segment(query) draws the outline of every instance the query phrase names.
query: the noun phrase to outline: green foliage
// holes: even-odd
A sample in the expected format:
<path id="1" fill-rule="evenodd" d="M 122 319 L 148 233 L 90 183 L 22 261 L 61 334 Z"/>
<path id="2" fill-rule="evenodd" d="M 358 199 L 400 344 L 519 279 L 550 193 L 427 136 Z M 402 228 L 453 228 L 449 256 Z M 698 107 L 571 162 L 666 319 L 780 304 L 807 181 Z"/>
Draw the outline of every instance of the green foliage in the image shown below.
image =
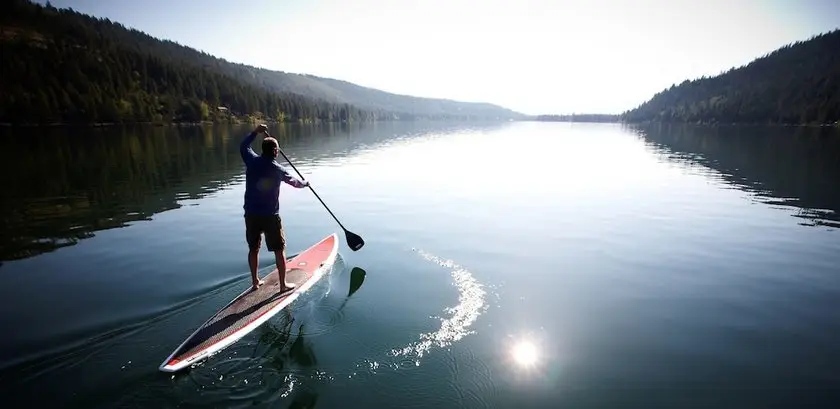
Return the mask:
<path id="1" fill-rule="evenodd" d="M 785 124 L 828 124 L 840 120 L 840 30 L 834 30 L 797 43 L 787 45 L 742 67 L 732 69 L 715 77 L 705 77 L 675 85 L 658 93 L 651 99 L 638 107 L 623 114 L 622 119 L 628 122 L 744 123 Z"/>
<path id="2" fill-rule="evenodd" d="M 196 122 L 206 120 L 233 120 L 244 118 L 265 119 L 261 112 L 288 112 L 281 119 L 291 121 L 322 121 L 336 116 L 340 110 L 345 118 L 364 121 L 377 119 L 383 113 L 363 110 L 344 104 L 336 104 L 295 94 L 271 92 L 255 85 L 251 85 L 214 70 L 201 67 L 202 61 L 198 59 L 190 63 L 159 52 L 143 43 L 148 36 L 139 32 L 126 30 L 116 23 L 83 15 L 71 10 L 48 8 L 24 1 L 16 0 L 2 6 L 0 21 L 0 48 L 5 66 L 0 81 L 0 123 L 55 123 Z"/>
<path id="3" fill-rule="evenodd" d="M 282 73 L 229 62 L 167 40 L 161 40 L 107 19 L 99 19 L 68 9 L 58 9 L 21 0 L 7 0 L 0 5 L 0 52 L 3 56 L 4 71 L 0 79 L 0 122 L 17 123 L 53 123 L 138 122 L 276 120 L 291 122 L 391 120 L 400 119 L 492 119 L 516 117 L 516 113 L 490 104 L 477 104 L 394 95 L 344 82 L 304 75 Z"/>

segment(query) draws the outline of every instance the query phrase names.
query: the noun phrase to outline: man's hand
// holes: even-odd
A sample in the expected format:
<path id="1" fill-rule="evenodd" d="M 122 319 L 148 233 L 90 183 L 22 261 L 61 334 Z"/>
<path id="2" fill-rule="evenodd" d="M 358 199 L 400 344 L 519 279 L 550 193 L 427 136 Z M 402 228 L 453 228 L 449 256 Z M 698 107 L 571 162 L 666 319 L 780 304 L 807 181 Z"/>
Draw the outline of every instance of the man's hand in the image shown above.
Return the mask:
<path id="1" fill-rule="evenodd" d="M 258 134 L 266 132 L 267 128 L 268 127 L 264 124 L 260 124 L 254 129 L 254 133 L 257 134 Z"/>

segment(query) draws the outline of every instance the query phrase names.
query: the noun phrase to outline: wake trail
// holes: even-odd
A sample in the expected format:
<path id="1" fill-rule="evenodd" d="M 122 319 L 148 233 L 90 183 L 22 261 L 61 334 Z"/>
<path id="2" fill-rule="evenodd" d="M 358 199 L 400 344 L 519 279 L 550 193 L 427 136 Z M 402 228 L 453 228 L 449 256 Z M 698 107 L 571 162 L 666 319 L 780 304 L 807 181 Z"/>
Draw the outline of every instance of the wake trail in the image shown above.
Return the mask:
<path id="1" fill-rule="evenodd" d="M 412 249 L 426 260 L 437 264 L 442 267 L 451 269 L 453 284 L 458 291 L 458 302 L 455 306 L 443 308 L 448 317 L 435 317 L 441 320 L 441 327 L 433 332 L 420 334 L 419 340 L 404 347 L 391 350 L 391 356 L 412 356 L 418 359 L 422 357 L 430 351 L 432 347 L 446 347 L 475 332 L 471 327 L 480 315 L 487 309 L 486 292 L 470 271 L 449 259 L 444 259 L 420 249 Z"/>
<path id="2" fill-rule="evenodd" d="M 385 369 L 396 370 L 420 366 L 420 361 L 425 357 L 435 348 L 444 348 L 453 344 L 467 336 L 475 333 L 472 327 L 480 315 L 488 309 L 488 304 L 486 300 L 487 293 L 482 285 L 469 270 L 450 259 L 442 258 L 421 249 L 412 248 L 420 257 L 441 267 L 449 269 L 453 279 L 452 284 L 458 291 L 458 301 L 456 305 L 443 308 L 444 316 L 433 317 L 440 320 L 440 326 L 434 331 L 419 334 L 418 339 L 406 345 L 388 350 L 385 354 L 386 358 L 381 360 L 366 358 L 356 365 L 356 371 L 347 378 L 369 375 L 374 375 Z M 447 360 L 442 356 L 436 356 L 435 360 Z"/>

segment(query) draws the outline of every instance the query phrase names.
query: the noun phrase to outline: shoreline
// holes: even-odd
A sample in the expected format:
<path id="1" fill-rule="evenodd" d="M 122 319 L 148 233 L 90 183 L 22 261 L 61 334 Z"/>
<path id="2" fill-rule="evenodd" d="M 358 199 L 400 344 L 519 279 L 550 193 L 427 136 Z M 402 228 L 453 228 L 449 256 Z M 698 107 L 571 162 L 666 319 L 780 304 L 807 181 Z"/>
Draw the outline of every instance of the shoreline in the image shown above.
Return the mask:
<path id="1" fill-rule="evenodd" d="M 173 127 L 196 127 L 222 125 L 242 125 L 262 123 L 269 125 L 287 124 L 294 125 L 300 124 L 305 125 L 328 124 L 409 122 L 427 121 L 440 122 L 530 122 L 553 123 L 592 123 L 638 125 L 690 125 L 716 127 L 739 126 L 747 127 L 754 126 L 825 128 L 835 128 L 840 129 L 840 120 L 836 123 L 815 124 L 811 123 L 790 123 L 734 122 L 730 123 L 714 122 L 699 123 L 693 122 L 632 121 L 624 121 L 550 120 L 543 120 L 531 118 L 521 119 L 492 118 L 454 119 L 426 118 L 402 119 L 395 118 L 391 119 L 364 120 L 310 121 L 278 121 L 274 120 L 210 121 L 186 122 L 113 122 L 81 123 L 16 123 L 0 122 L 0 128 L 96 128 L 131 126 Z"/>

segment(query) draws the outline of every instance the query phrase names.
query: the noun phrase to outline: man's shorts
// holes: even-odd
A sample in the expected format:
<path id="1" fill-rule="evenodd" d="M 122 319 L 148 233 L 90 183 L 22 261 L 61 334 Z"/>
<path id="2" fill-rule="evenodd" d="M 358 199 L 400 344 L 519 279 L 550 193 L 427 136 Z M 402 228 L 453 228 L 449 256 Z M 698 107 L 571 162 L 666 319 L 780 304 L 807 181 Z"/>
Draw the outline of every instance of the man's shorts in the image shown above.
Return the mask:
<path id="1" fill-rule="evenodd" d="M 276 215 L 245 215 L 246 233 L 246 239 L 250 250 L 258 250 L 261 245 L 261 234 L 265 234 L 266 244 L 269 251 L 283 251 L 285 248 L 285 237 L 280 216 Z"/>

